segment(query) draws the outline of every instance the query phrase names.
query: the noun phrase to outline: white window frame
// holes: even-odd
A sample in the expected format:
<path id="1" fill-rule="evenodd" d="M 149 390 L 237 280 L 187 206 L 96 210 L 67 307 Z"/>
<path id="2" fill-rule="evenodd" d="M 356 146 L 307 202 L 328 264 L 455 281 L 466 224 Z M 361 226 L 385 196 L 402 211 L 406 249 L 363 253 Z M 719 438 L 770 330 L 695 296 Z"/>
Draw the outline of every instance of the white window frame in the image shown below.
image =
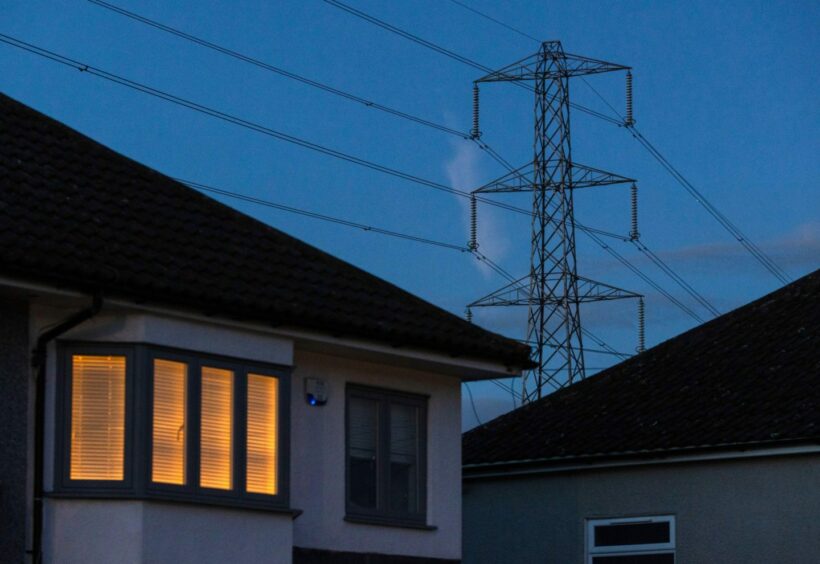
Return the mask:
<path id="1" fill-rule="evenodd" d="M 586 557 L 584 561 L 588 564 L 592 564 L 594 557 L 611 556 L 651 555 L 656 554 L 676 554 L 676 522 L 674 515 L 662 515 L 658 516 L 643 516 L 612 518 L 588 518 L 586 528 Z M 610 546 L 595 546 L 595 528 L 600 526 L 630 524 L 660 523 L 661 522 L 669 523 L 669 543 L 642 544 Z"/>

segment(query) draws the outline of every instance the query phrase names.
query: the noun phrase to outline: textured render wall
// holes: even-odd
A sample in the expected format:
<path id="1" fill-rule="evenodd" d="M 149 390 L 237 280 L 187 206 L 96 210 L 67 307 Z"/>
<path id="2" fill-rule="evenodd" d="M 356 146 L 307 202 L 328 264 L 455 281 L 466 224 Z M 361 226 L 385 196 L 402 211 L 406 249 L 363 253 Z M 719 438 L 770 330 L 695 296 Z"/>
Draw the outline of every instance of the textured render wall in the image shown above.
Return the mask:
<path id="1" fill-rule="evenodd" d="M 291 489 L 292 505 L 305 511 L 294 523 L 294 546 L 307 548 L 458 559 L 461 553 L 460 410 L 460 383 L 456 378 L 297 350 L 293 383 L 292 468 Z M 428 414 L 428 487 L 427 491 L 428 523 L 439 528 L 434 531 L 345 523 L 345 435 L 345 386 L 348 382 L 429 395 Z M 329 400 L 324 407 L 309 407 L 304 400 L 304 379 L 308 377 L 322 378 L 328 386 Z"/>
<path id="2" fill-rule="evenodd" d="M 292 551 L 292 523 L 289 515 L 168 503 L 116 500 L 84 500 L 48 499 L 47 504 L 45 562 L 49 564 L 106 563 L 129 564 L 157 563 L 238 564 L 290 564 Z"/>
<path id="3" fill-rule="evenodd" d="M 675 514 L 677 530 L 677 562 L 681 564 L 721 563 L 726 564 L 767 563 L 815 564 L 820 550 L 820 456 L 814 455 L 651 466 L 558 474 L 498 480 L 464 481 L 464 564 L 511 562 L 554 564 L 582 564 L 584 555 L 584 518 L 666 514 Z"/>
<path id="4" fill-rule="evenodd" d="M 291 515 L 257 511 L 237 510 L 178 504 L 145 502 L 143 510 L 143 563 L 183 563 L 212 564 L 291 564 L 293 523 Z"/>
<path id="5" fill-rule="evenodd" d="M 31 371 L 29 367 L 28 306 L 25 301 L 1 300 L 0 305 L 0 558 L 4 563 L 13 564 L 24 561 L 26 544 L 27 471 L 27 425 L 29 405 L 28 398 Z"/>

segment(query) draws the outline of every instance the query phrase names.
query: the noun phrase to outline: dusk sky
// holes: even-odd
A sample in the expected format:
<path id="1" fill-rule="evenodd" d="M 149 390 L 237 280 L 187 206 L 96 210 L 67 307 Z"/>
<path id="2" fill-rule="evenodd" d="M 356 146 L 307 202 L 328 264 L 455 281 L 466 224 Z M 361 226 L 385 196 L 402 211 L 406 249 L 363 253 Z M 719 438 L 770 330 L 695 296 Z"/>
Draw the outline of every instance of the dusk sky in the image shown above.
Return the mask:
<path id="1" fill-rule="evenodd" d="M 460 0 L 470 6 L 534 37 L 561 41 L 568 52 L 631 66 L 634 74 L 635 117 L 639 130 L 717 207 L 793 279 L 820 267 L 820 118 L 819 111 L 820 3 L 815 1 L 677 2 L 506 1 Z M 463 199 L 275 139 L 198 113 L 0 43 L 0 91 L 165 174 L 266 200 L 385 229 L 458 245 L 468 241 L 468 203 Z M 84 0 L 11 0 L 3 3 L 0 32 L 97 68 L 290 135 L 461 190 L 472 190 L 506 172 L 471 142 L 346 100 L 176 37 Z M 359 19 L 322 0 L 286 1 L 236 0 L 229 2 L 111 0 L 117 6 L 256 59 L 392 108 L 465 132 L 471 127 L 471 87 L 483 73 Z M 641 240 L 723 313 L 781 286 L 622 128 L 576 111 L 572 116 L 573 157 L 576 161 L 639 179 Z M 504 280 L 466 253 L 352 229 L 218 195 L 221 201 L 360 267 L 460 316 L 468 303 L 506 284 Z M 489 67 L 499 68 L 536 52 L 539 43 L 476 14 L 449 0 L 344 0 L 347 4 Z M 482 85 L 481 124 L 483 139 L 516 167 L 532 160 L 533 93 L 503 84 Z M 647 346 L 661 342 L 698 324 L 582 234 L 578 235 L 578 274 L 647 295 Z M 528 218 L 483 204 L 479 210 L 479 249 L 518 277 L 528 271 L 530 230 Z M 628 186 L 609 186 L 576 193 L 576 218 L 585 225 L 626 235 L 630 228 Z M 636 345 L 636 303 L 628 301 L 584 306 L 583 325 L 618 351 L 633 353 Z M 628 243 L 608 238 L 607 243 L 707 321 L 713 316 Z M 476 312 L 475 323 L 512 337 L 524 338 L 526 311 L 507 308 Z M 512 398 L 490 383 L 471 384 L 479 416 L 483 422 L 513 407 Z M 624 73 L 611 73 L 586 79 L 621 113 L 624 106 Z M 611 109 L 581 80 L 572 83 L 572 100 L 611 116 Z M 611 356 L 588 354 L 589 375 L 617 360 Z M 466 393 L 462 419 L 466 428 L 477 424 Z M 521 193 L 501 200 L 527 209 L 532 197 Z"/>

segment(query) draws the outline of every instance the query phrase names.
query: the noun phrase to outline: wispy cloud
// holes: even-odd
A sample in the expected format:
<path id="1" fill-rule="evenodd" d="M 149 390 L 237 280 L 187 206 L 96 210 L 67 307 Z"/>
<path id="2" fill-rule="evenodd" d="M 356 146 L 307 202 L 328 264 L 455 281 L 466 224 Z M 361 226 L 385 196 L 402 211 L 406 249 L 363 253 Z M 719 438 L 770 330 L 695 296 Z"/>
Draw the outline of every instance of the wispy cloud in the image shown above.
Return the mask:
<path id="1" fill-rule="evenodd" d="M 782 268 L 802 271 L 808 268 L 820 267 L 820 222 L 809 222 L 798 226 L 786 233 L 776 238 L 761 242 L 758 246 Z M 704 267 L 713 268 L 718 266 L 722 269 L 745 267 L 751 257 L 739 243 L 730 241 L 689 246 L 661 253 L 663 257 L 675 262 L 694 263 Z"/>
<path id="2" fill-rule="evenodd" d="M 445 163 L 445 171 L 450 184 L 454 188 L 465 191 L 471 191 L 485 183 L 487 179 L 483 175 L 480 163 L 481 151 L 475 145 L 462 142 L 453 142 L 453 154 Z M 510 247 L 510 242 L 493 209 L 479 204 L 479 219 L 477 223 L 477 239 L 482 253 L 486 255 L 495 262 L 502 260 L 506 255 Z M 470 222 L 470 202 L 467 198 L 457 197 L 462 211 L 462 223 L 464 227 L 465 241 L 469 238 Z M 487 279 L 495 275 L 492 271 L 484 262 L 475 261 L 476 267 Z"/>

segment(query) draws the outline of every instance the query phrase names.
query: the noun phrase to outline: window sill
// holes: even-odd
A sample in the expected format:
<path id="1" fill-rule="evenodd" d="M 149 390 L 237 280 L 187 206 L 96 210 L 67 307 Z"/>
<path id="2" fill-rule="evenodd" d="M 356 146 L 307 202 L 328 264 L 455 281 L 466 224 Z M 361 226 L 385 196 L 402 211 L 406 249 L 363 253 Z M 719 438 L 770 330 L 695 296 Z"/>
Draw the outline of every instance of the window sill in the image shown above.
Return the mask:
<path id="1" fill-rule="evenodd" d="M 164 493 L 153 493 L 146 495 L 139 495 L 128 492 L 94 491 L 59 491 L 57 492 L 46 492 L 43 497 L 58 499 L 88 499 L 101 500 L 144 501 L 160 503 L 182 504 L 206 506 L 217 508 L 248 510 L 291 515 L 294 520 L 302 514 L 302 510 L 269 503 L 241 501 L 230 499 L 210 498 L 168 494 Z"/>
<path id="2" fill-rule="evenodd" d="M 343 520 L 350 523 L 359 524 L 414 529 L 418 530 L 433 531 L 437 530 L 438 526 L 429 525 L 419 522 L 382 517 L 355 515 L 346 515 Z"/>

